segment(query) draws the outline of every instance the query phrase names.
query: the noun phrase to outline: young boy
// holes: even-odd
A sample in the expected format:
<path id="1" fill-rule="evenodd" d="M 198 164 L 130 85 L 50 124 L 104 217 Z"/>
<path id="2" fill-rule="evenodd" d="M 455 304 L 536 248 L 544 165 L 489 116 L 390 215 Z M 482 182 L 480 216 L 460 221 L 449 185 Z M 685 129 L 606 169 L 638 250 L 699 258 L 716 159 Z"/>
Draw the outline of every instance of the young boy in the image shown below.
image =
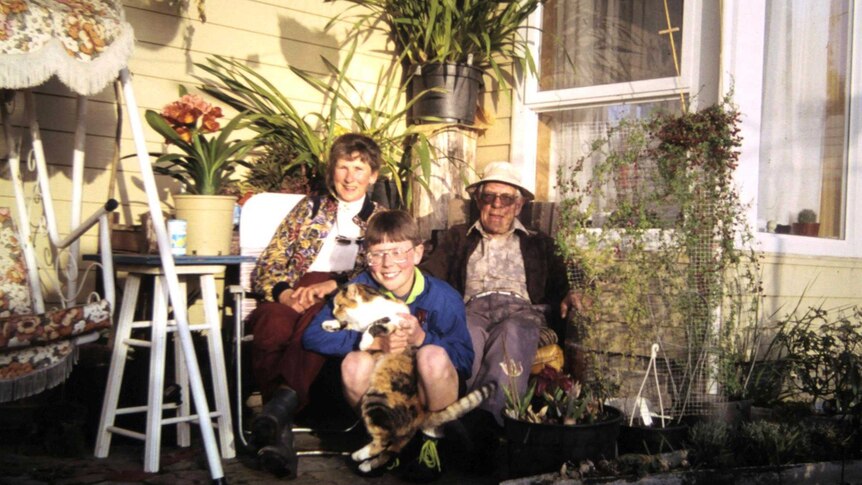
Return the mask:
<path id="1" fill-rule="evenodd" d="M 386 211 L 374 215 L 369 221 L 365 235 L 368 269 L 351 281 L 372 286 L 405 302 L 412 313 L 402 315 L 400 329 L 388 336 L 377 337 L 371 349 L 387 352 L 401 352 L 411 346 L 419 348 L 416 355 L 420 399 L 428 410 L 434 411 L 442 409 L 454 402 L 463 391 L 465 382 L 470 376 L 474 354 L 471 339 L 466 325 L 465 308 L 461 296 L 445 282 L 420 272 L 415 266 L 421 261 L 424 249 L 415 221 L 408 213 L 401 211 Z M 361 334 L 355 331 L 325 332 L 320 323 L 333 318 L 331 301 L 314 319 L 302 337 L 303 346 L 308 350 L 331 356 L 345 356 L 341 368 L 345 395 L 350 405 L 359 410 L 362 397 L 368 388 L 374 360 L 369 352 L 357 350 Z M 441 469 L 440 464 L 417 460 L 405 467 L 405 478 L 420 481 L 429 481 L 439 476 Z M 436 455 L 436 438 L 423 435 L 423 455 Z"/>

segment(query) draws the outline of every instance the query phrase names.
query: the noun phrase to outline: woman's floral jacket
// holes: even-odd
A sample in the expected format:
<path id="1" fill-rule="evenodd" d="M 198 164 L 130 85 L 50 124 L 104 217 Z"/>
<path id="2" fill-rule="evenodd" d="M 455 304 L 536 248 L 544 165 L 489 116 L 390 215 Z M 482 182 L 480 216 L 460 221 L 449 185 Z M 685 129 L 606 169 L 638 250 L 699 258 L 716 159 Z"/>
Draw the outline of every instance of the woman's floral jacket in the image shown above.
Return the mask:
<path id="1" fill-rule="evenodd" d="M 305 197 L 290 211 L 278 228 L 268 246 L 260 256 L 252 275 L 252 290 L 268 301 L 278 301 L 278 295 L 285 290 L 293 287 L 307 271 L 321 249 L 323 241 L 335 223 L 338 206 L 338 200 L 331 195 Z M 370 216 L 383 209 L 367 197 L 364 205 L 354 220 L 363 234 Z M 361 244 L 353 272 L 341 276 L 345 281 L 365 268 L 365 249 Z"/>

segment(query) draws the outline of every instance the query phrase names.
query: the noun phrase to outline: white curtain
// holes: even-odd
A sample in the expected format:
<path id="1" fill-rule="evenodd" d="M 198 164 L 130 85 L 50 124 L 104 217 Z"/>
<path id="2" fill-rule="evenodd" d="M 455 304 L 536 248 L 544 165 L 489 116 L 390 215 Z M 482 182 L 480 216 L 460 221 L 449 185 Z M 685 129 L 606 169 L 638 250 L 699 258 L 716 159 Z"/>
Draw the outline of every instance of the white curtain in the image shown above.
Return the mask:
<path id="1" fill-rule="evenodd" d="M 663 0 L 551 0 L 544 5 L 540 89 L 550 90 L 642 80 L 676 75 L 668 36 L 659 32 L 668 28 Z M 672 26 L 682 29 L 683 0 L 669 0 L 668 4 Z M 681 50 L 681 35 L 679 31 L 674 34 L 678 55 Z"/>
<path id="2" fill-rule="evenodd" d="M 668 36 L 659 32 L 667 28 L 664 0 L 550 0 L 544 4 L 542 47 L 540 57 L 539 90 L 555 90 L 674 76 L 675 70 Z M 557 167 L 569 168 L 588 151 L 590 143 L 625 117 L 644 117 L 656 108 L 679 110 L 679 101 L 652 102 L 550 111 L 540 115 L 537 161 L 537 190 L 547 190 L 549 199 L 553 199 Z M 672 26 L 682 29 L 683 0 L 668 0 Z M 676 32 L 675 37 L 677 53 L 681 52 L 681 32 Z M 588 166 L 584 173 L 584 179 L 591 174 Z"/>
<path id="3" fill-rule="evenodd" d="M 770 220 L 782 225 L 796 222 L 796 216 L 801 209 L 820 210 L 822 163 L 827 132 L 828 72 L 830 29 L 830 3 L 820 0 L 768 1 L 764 74 L 758 206 L 759 227 L 763 228 Z"/>

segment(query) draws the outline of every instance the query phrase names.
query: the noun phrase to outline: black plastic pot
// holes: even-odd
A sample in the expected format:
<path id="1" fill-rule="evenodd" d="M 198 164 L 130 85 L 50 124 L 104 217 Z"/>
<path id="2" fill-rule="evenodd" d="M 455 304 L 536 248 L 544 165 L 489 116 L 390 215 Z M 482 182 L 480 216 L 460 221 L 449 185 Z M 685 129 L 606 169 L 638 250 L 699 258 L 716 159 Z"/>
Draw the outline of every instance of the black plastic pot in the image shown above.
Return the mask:
<path id="1" fill-rule="evenodd" d="M 482 70 L 466 64 L 428 64 L 414 67 L 408 82 L 407 93 L 410 99 L 420 96 L 408 112 L 408 122 L 412 124 L 451 122 L 473 125 L 474 121 L 479 91 L 482 85 Z M 442 88 L 438 91 L 425 91 L 433 88 Z"/>
<path id="2" fill-rule="evenodd" d="M 616 442 L 622 420 L 622 413 L 618 409 L 605 406 L 606 419 L 596 423 L 572 425 L 559 425 L 531 423 L 514 419 L 504 416 L 504 430 L 507 442 L 509 477 L 527 476 L 559 470 L 560 466 L 567 461 L 578 463 L 583 460 L 613 459 L 616 455 Z"/>
<path id="3" fill-rule="evenodd" d="M 639 419 L 630 426 L 626 422 L 621 426 L 618 441 L 618 450 L 620 454 L 630 453 L 649 454 L 656 454 L 679 450 L 683 448 L 688 435 L 688 425 L 675 422 L 664 427 L 659 425 L 647 426 L 641 425 Z"/>
<path id="4" fill-rule="evenodd" d="M 372 188 L 371 199 L 386 208 L 391 209 L 404 209 L 404 205 L 397 188 L 395 181 L 380 178 L 376 181 Z"/>

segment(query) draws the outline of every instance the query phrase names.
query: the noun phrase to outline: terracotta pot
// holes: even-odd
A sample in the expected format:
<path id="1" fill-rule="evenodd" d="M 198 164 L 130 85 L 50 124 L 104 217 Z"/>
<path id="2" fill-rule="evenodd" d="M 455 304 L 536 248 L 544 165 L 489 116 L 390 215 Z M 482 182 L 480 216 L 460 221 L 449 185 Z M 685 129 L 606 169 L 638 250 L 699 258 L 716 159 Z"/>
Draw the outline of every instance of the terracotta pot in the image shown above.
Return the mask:
<path id="1" fill-rule="evenodd" d="M 236 197 L 232 196 L 220 196 L 177 194 L 174 198 L 177 219 L 187 220 L 187 238 L 186 255 L 203 255 L 210 256 L 231 254 L 231 244 L 233 233 L 233 216 Z"/>
<path id="2" fill-rule="evenodd" d="M 792 223 L 791 228 L 791 234 L 798 235 L 816 237 L 819 235 L 819 231 L 820 223 Z"/>

